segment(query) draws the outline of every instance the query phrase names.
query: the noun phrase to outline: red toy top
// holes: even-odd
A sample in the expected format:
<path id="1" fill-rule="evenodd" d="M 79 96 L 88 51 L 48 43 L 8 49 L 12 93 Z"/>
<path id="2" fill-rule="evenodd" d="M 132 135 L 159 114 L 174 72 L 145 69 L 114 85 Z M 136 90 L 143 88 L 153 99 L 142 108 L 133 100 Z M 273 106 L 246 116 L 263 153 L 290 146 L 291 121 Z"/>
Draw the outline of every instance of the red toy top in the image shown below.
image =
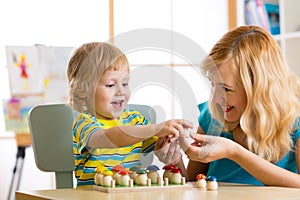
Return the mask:
<path id="1" fill-rule="evenodd" d="M 124 166 L 118 165 L 114 167 L 113 166 L 112 171 L 117 172 L 119 172 L 126 169 L 123 167 Z"/>
<path id="2" fill-rule="evenodd" d="M 166 170 L 171 170 L 175 168 L 176 167 L 172 164 L 168 164 L 170 165 L 166 165 L 162 168 Z"/>
<path id="3" fill-rule="evenodd" d="M 131 173 L 131 171 L 124 169 L 126 170 L 121 170 L 119 173 L 119 174 L 124 175 L 132 174 Z"/>
<path id="4" fill-rule="evenodd" d="M 198 174 L 196 177 L 197 180 L 202 179 L 206 179 L 206 176 L 203 174 Z"/>
<path id="5" fill-rule="evenodd" d="M 171 172 L 174 173 L 181 173 L 183 171 L 178 167 L 173 167 L 175 168 L 171 169 Z"/>

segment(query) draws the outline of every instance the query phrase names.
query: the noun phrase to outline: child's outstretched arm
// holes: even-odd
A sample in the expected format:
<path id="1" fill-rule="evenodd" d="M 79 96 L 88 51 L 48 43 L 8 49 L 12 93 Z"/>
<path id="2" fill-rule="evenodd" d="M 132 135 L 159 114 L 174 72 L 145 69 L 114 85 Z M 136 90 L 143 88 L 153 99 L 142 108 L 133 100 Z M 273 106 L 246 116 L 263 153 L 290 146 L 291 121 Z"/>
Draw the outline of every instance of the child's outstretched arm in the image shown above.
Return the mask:
<path id="1" fill-rule="evenodd" d="M 143 141 L 153 136 L 164 137 L 169 137 L 171 141 L 178 137 L 180 129 L 182 129 L 182 127 L 191 128 L 193 127 L 191 122 L 179 119 L 174 119 L 158 124 L 153 124 L 145 126 L 118 126 L 107 129 L 101 129 L 97 131 L 91 135 L 88 141 L 88 148 L 115 148 L 127 146 L 138 142 Z"/>

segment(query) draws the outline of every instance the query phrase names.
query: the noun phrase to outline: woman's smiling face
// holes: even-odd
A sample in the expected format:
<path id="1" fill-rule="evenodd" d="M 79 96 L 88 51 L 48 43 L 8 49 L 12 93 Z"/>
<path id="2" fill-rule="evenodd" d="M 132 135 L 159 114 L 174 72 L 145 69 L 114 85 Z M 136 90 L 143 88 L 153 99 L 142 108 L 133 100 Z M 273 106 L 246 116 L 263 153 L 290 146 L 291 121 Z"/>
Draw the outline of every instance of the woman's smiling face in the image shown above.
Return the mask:
<path id="1" fill-rule="evenodd" d="M 210 78 L 212 83 L 213 90 L 212 97 L 212 101 L 221 107 L 224 114 L 224 119 L 229 122 L 238 122 L 245 110 L 247 103 L 247 97 L 238 72 L 235 68 L 231 66 L 233 62 L 227 62 L 217 67 L 218 68 L 217 72 L 212 74 Z"/>

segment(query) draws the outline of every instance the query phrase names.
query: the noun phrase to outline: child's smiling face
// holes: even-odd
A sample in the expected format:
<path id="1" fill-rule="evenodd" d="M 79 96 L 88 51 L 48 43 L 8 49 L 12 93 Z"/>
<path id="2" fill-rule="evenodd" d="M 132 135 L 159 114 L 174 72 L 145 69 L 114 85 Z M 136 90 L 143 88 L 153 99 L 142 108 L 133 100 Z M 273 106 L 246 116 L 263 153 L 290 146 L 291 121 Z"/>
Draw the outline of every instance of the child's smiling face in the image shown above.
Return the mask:
<path id="1" fill-rule="evenodd" d="M 99 81 L 96 89 L 95 100 L 95 109 L 97 117 L 103 119 L 117 119 L 121 114 L 123 110 L 127 104 L 130 96 L 129 85 L 128 86 L 129 80 L 129 74 L 128 70 L 106 70 L 102 76 Z"/>

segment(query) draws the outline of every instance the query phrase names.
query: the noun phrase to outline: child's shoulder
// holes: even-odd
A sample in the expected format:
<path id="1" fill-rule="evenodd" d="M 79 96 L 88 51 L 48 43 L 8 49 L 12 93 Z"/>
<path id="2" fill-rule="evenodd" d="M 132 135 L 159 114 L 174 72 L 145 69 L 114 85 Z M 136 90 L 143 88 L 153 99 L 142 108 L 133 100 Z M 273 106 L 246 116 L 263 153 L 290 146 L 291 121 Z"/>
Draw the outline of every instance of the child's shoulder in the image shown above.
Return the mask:
<path id="1" fill-rule="evenodd" d="M 83 113 L 79 113 L 77 116 L 78 119 L 83 119 L 90 118 L 94 117 L 90 114 L 85 112 Z"/>
<path id="2" fill-rule="evenodd" d="M 123 113 L 121 114 L 121 118 L 124 118 L 130 116 L 139 117 L 143 117 L 143 116 L 139 111 L 132 109 L 124 109 Z"/>
<path id="3" fill-rule="evenodd" d="M 150 121 L 142 115 L 139 111 L 131 109 L 125 109 L 121 115 L 120 118 L 123 122 L 124 123 L 143 124 L 145 125 L 150 123 Z"/>
<path id="4" fill-rule="evenodd" d="M 75 117 L 75 121 L 87 121 L 85 120 L 92 121 L 97 121 L 97 119 L 95 117 L 88 113 L 80 113 Z"/>

